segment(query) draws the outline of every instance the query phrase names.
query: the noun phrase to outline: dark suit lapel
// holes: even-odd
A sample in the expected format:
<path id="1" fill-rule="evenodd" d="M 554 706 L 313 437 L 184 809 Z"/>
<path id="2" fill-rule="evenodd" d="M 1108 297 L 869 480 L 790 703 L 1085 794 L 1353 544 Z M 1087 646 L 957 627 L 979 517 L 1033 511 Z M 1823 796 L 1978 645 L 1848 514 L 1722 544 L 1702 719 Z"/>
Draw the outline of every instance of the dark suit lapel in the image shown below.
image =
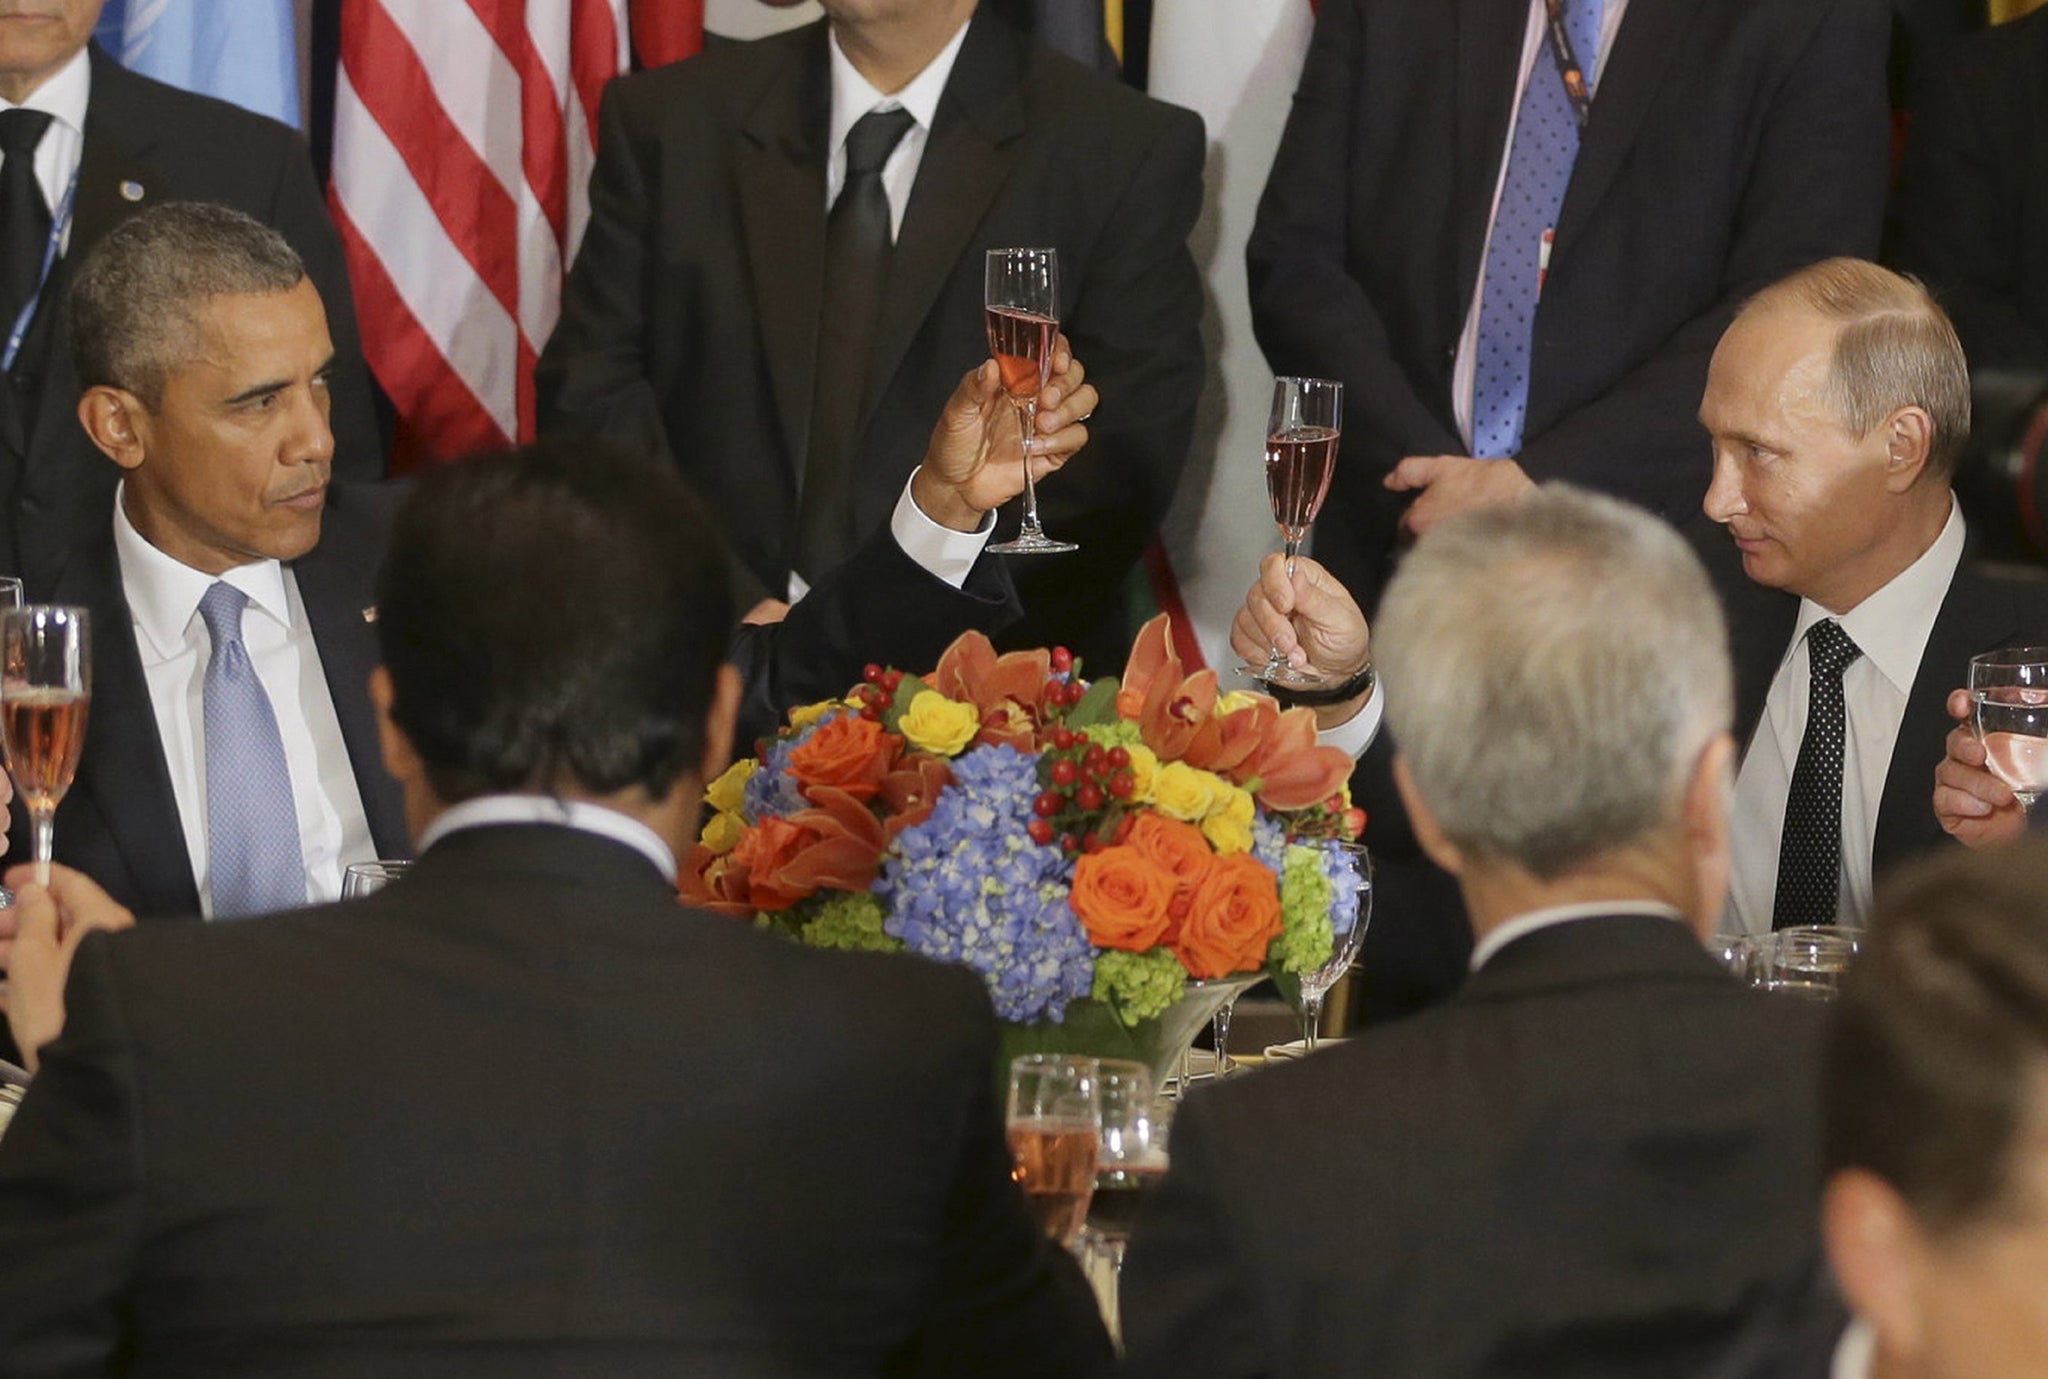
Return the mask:
<path id="1" fill-rule="evenodd" d="M 1954 577 L 1931 630 L 1908 696 L 1882 794 L 1873 843 L 1873 872 L 1880 872 L 1887 864 L 1932 845 L 1944 836 L 1932 809 L 1932 766 L 1953 723 L 1945 707 L 1949 693 L 1966 685 L 1970 657 L 2009 644 L 2020 627 L 2011 588 L 1972 571 L 1967 558 Z"/>
<path id="2" fill-rule="evenodd" d="M 406 857 L 411 851 L 399 789 L 383 766 L 375 718 L 366 685 L 379 657 L 369 598 L 371 572 L 364 568 L 363 550 L 376 550 L 375 544 L 351 539 L 350 523 L 341 508 L 346 499 L 337 495 L 336 506 L 326 519 L 320 544 L 292 566 L 375 846 L 380 857 Z"/>
<path id="3" fill-rule="evenodd" d="M 1684 33 L 1700 0 L 1631 0 L 1606 63 L 1599 71 L 1592 109 L 1560 214 L 1556 235 L 1556 255 L 1566 254 L 1622 165 L 1650 104 L 1659 92 L 1667 65 L 1686 47 Z"/>
<path id="4" fill-rule="evenodd" d="M 1456 309 L 1461 317 L 1475 290 L 1484 253 L 1487 225 L 1504 152 L 1528 10 L 1523 0 L 1454 0 L 1453 19 L 1456 26 L 1456 223 L 1458 227 Z"/>
<path id="5" fill-rule="evenodd" d="M 1028 43 L 985 7 L 971 22 L 938 108 L 892 257 L 869 383 L 869 409 L 896 371 L 941 288 L 961 264 L 972 237 L 1016 163 L 1016 142 L 1027 129 L 1021 88 Z"/>
<path id="6" fill-rule="evenodd" d="M 85 794 L 103 822 L 110 844 L 125 860 L 146 913 L 198 915 L 199 901 L 176 799 L 149 695 L 110 532 L 105 540 L 76 551 L 54 585 L 52 601 L 87 607 L 93 621 L 93 693 L 86 742 L 73 792 Z"/>
<path id="7" fill-rule="evenodd" d="M 795 66 L 764 82 L 756 104 L 743 124 L 736 174 L 747 256 L 762 343 L 783 432 L 785 465 L 792 480 L 799 474 L 806 446 L 816 361 L 817 316 L 825 237 L 825 143 L 829 121 L 829 77 L 825 25 L 820 21 L 812 41 L 796 51 Z"/>

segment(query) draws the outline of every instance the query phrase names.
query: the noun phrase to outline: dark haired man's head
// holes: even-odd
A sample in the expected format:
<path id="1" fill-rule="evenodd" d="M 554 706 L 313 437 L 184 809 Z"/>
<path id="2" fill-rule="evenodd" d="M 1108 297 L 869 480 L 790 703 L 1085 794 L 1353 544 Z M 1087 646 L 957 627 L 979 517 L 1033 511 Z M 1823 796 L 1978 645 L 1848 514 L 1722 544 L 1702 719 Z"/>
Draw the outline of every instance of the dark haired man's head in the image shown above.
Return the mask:
<path id="1" fill-rule="evenodd" d="M 1951 854 L 1898 877 L 1881 890 L 1868 945 L 1844 985 L 1828 1056 L 1825 1086 L 1826 1231 L 1831 1260 L 1851 1304 L 1878 1332 L 1883 1374 L 1901 1379 L 1975 1379 L 2037 1372 L 2048 1359 L 2048 846 L 2033 843 L 2001 851 Z"/>
<path id="2" fill-rule="evenodd" d="M 676 808 L 693 820 L 702 780 L 722 767 L 730 745 L 738 677 L 724 666 L 732 597 L 722 545 L 706 513 L 671 469 L 597 442 L 549 442 L 439 470 L 422 480 L 397 519 L 379 588 L 378 628 L 383 662 L 372 689 L 386 723 L 386 759 L 406 789 L 414 829 L 440 808 L 488 792 L 538 793 Z"/>

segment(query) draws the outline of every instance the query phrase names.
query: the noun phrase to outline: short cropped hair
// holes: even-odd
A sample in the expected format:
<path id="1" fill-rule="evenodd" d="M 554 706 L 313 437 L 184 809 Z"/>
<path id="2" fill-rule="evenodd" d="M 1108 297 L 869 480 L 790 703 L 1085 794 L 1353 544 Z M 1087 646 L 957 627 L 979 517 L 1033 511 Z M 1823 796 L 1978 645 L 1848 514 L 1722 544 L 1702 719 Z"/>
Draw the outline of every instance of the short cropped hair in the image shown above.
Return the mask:
<path id="1" fill-rule="evenodd" d="M 1737 318 L 1785 304 L 1797 304 L 1838 325 L 1829 387 L 1835 416 L 1852 435 L 1864 437 L 1900 408 L 1914 404 L 1926 410 L 1933 424 L 1928 467 L 1941 478 L 1951 478 L 1970 434 L 1971 390 L 1967 359 L 1949 317 L 1919 281 L 1865 260 L 1835 257 L 1806 267 L 1755 294 L 1743 307 Z"/>
<path id="2" fill-rule="evenodd" d="M 2030 1138 L 2048 1135 L 2048 843 L 2033 839 L 2001 850 L 1948 853 L 1901 872 L 1880 887 L 1864 949 L 1844 979 L 1825 1060 L 1823 1160 L 1828 1172 L 1861 1168 L 1890 1183 L 1930 1232 L 1947 1234 L 1994 1216 L 2011 1203 L 2010 1172 L 2016 1150 Z"/>
<path id="3" fill-rule="evenodd" d="M 229 295 L 262 295 L 293 290 L 307 275 L 302 259 L 279 233 L 239 211 L 212 203 L 166 202 L 136 215 L 110 231 L 89 253 L 68 293 L 67 309 L 74 361 L 82 388 L 110 386 L 132 393 L 153 409 L 160 404 L 163 388 L 179 361 L 199 352 L 200 310 L 212 298 Z"/>
<path id="4" fill-rule="evenodd" d="M 1387 724 L 1419 792 L 1453 843 L 1468 855 L 1514 864 L 1542 878 L 1556 878 L 1600 854 L 1639 841 L 1676 816 L 1679 797 L 1702 750 L 1731 721 L 1732 680 L 1723 615 L 1697 558 L 1671 528 L 1641 509 L 1566 486 L 1546 486 L 1517 504 L 1481 510 L 1432 529 L 1406 557 L 1383 599 L 1373 645 L 1385 686 Z"/>
<path id="5" fill-rule="evenodd" d="M 392 718 L 419 753 L 435 793 L 447 803 L 499 791 L 612 793 L 637 786 L 659 798 L 701 762 L 717 670 L 726 656 L 733 598 L 724 550 L 709 515 L 670 467 L 603 442 L 555 440 L 437 470 L 423 479 L 398 515 L 379 585 L 378 640 L 393 689 Z"/>

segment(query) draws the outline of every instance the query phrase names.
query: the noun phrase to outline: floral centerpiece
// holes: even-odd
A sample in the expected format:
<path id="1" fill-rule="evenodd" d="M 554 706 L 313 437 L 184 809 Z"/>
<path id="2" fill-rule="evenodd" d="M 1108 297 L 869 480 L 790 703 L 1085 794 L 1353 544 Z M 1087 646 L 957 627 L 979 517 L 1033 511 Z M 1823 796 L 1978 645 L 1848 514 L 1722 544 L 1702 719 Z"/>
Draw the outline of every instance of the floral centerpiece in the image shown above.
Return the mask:
<path id="1" fill-rule="evenodd" d="M 1008 1029 L 1009 1052 L 1056 1049 L 1169 1063 L 1219 1002 L 1263 975 L 1301 974 L 1325 962 L 1357 907 L 1361 878 L 1342 842 L 1357 837 L 1365 819 L 1348 801 L 1349 755 L 1317 744 L 1313 713 L 1248 693 L 1220 694 L 1214 672 L 1185 673 L 1162 615 L 1141 630 L 1122 678 L 1087 682 L 1064 648 L 998 654 L 979 632 L 961 636 L 926 677 L 873 666 L 847 697 L 808 706 L 708 787 L 709 818 L 684 870 L 684 898 L 707 909 L 748 916 L 813 946 L 915 953 L 977 969 Z"/>

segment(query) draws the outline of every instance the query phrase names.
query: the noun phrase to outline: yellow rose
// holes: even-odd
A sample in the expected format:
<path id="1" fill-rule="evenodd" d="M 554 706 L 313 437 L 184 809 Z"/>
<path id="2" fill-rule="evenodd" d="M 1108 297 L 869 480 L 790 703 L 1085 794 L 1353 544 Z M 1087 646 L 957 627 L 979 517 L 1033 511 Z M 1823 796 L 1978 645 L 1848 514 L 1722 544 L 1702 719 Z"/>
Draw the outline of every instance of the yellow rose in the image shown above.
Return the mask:
<path id="1" fill-rule="evenodd" d="M 980 730 L 980 714 L 974 706 L 949 699 L 934 690 L 926 689 L 917 694 L 899 721 L 898 730 L 914 747 L 945 757 L 953 757 L 974 740 Z"/>
<path id="2" fill-rule="evenodd" d="M 719 812 L 704 826 L 699 842 L 719 855 L 729 852 L 738 842 L 745 828 L 744 822 L 738 814 L 729 812 Z"/>
<path id="3" fill-rule="evenodd" d="M 737 814 L 742 807 L 745 787 L 757 767 L 757 761 L 748 755 L 735 761 L 708 787 L 704 799 L 716 812 Z"/>
<path id="4" fill-rule="evenodd" d="M 846 707 L 845 701 L 835 699 L 829 699 L 791 710 L 789 717 L 790 728 L 799 730 L 807 728 L 828 714 Z"/>
<path id="5" fill-rule="evenodd" d="M 1170 817 L 1188 822 L 1198 822 L 1210 813 L 1216 802 L 1218 787 L 1224 784 L 1210 772 L 1187 766 L 1184 762 L 1170 762 L 1159 768 L 1154 789 L 1154 802 L 1159 810 Z"/>
<path id="6" fill-rule="evenodd" d="M 1215 710 L 1216 716 L 1223 716 L 1244 709 L 1254 707 L 1263 696 L 1241 690 L 1234 690 L 1218 698 Z"/>
<path id="7" fill-rule="evenodd" d="M 1132 799 L 1137 802 L 1148 803 L 1154 801 L 1159 768 L 1157 756 L 1148 748 L 1141 744 L 1133 743 L 1126 747 L 1130 760 L 1129 769 L 1132 773 L 1134 784 Z"/>
<path id="8" fill-rule="evenodd" d="M 1205 818 L 1200 825 L 1201 833 L 1220 856 L 1251 851 L 1253 834 L 1250 824 L 1241 822 L 1223 813 L 1215 813 Z"/>

